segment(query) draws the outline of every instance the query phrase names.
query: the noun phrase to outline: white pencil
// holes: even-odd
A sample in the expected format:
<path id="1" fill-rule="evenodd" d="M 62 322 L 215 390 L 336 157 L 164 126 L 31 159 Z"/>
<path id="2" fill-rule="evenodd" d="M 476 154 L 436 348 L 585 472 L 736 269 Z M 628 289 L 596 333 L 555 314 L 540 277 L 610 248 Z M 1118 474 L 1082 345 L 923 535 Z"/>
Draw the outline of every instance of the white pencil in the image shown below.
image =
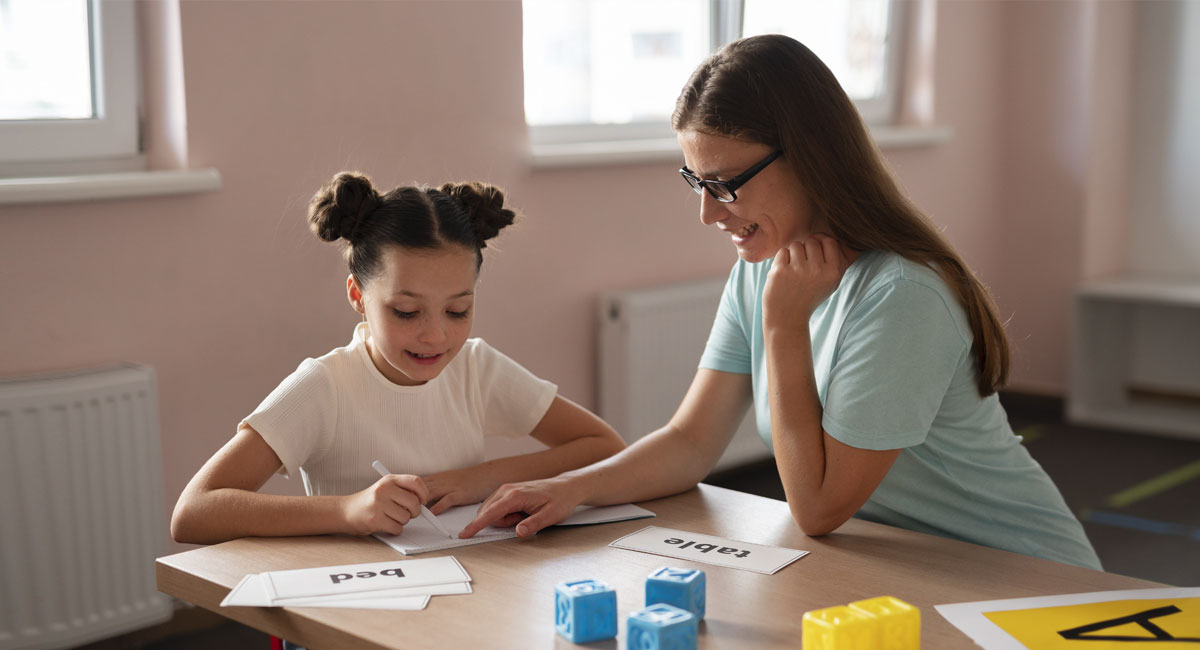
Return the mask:
<path id="1" fill-rule="evenodd" d="M 449 531 L 439 522 L 434 514 L 426 507 L 426 506 L 420 505 L 420 516 L 423 518 L 438 531 L 451 539 L 458 537 Z M 392 473 L 378 460 L 373 460 L 372 467 L 382 476 L 387 476 Z"/>

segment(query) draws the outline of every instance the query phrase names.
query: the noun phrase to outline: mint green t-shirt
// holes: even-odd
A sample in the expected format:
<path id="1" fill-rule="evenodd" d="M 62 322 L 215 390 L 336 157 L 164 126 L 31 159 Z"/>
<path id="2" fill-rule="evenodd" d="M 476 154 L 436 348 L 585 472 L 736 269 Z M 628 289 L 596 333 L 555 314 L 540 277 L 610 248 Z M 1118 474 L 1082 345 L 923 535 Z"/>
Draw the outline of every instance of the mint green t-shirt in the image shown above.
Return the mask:
<path id="1" fill-rule="evenodd" d="M 1099 570 L 1100 563 L 1081 526 L 1046 473 L 1014 435 L 996 394 L 981 399 L 976 386 L 975 360 L 970 351 L 973 336 L 966 313 L 949 288 L 933 270 L 891 253 L 868 251 L 851 264 L 835 292 L 815 310 L 810 321 L 815 378 L 826 433 L 849 446 L 874 450 L 903 450 L 883 480 L 855 517 Z M 762 295 L 772 260 L 753 264 L 738 260 L 732 269 L 699 367 L 752 376 L 757 431 L 768 447 L 772 446 L 762 315 Z"/>

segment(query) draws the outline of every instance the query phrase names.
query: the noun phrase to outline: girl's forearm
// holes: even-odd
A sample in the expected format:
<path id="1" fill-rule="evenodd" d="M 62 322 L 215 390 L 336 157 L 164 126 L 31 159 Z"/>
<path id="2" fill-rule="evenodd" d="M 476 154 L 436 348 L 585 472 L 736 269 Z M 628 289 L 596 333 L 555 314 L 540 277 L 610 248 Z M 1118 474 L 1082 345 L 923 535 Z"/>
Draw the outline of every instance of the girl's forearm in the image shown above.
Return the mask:
<path id="1" fill-rule="evenodd" d="M 249 536 L 292 536 L 343 533 L 350 533 L 343 508 L 343 497 L 327 496 L 289 496 L 265 494 L 232 488 L 220 488 L 181 497 L 173 514 L 171 524 L 172 537 L 178 542 L 204 544 L 211 544 Z"/>

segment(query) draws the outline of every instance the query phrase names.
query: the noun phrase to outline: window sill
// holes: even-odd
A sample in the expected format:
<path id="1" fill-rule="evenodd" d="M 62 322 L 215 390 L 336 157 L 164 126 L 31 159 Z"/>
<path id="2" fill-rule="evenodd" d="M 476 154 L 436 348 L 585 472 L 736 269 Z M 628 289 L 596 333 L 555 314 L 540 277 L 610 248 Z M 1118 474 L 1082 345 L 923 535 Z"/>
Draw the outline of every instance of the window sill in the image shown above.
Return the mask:
<path id="1" fill-rule="evenodd" d="M 217 191 L 221 188 L 222 180 L 219 171 L 213 168 L 194 170 L 167 170 L 21 178 L 0 178 L 0 205 L 17 204 L 48 203 L 179 195 Z"/>
<path id="2" fill-rule="evenodd" d="M 537 144 L 530 147 L 530 165 L 536 169 L 605 165 L 670 162 L 681 162 L 681 154 L 675 138 L 656 138 L 654 139 L 546 144 Z M 938 145 L 949 141 L 953 135 L 953 129 L 948 126 L 933 125 L 929 126 L 881 126 L 871 127 L 871 134 L 881 149 L 913 148 Z"/>

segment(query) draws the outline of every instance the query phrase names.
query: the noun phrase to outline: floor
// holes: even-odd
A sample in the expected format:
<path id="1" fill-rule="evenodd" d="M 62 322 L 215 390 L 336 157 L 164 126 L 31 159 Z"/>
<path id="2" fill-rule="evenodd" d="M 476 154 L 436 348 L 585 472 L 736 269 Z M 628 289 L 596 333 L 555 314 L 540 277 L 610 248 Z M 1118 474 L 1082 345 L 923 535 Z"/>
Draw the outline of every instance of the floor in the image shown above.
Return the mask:
<path id="1" fill-rule="evenodd" d="M 1006 394 L 1002 398 L 1015 431 L 1023 437 L 1031 454 L 1055 480 L 1069 506 L 1080 518 L 1106 570 L 1178 586 L 1200 586 L 1200 440 L 1185 440 L 1065 424 L 1060 399 Z M 227 650 L 269 650 L 268 636 L 200 609 L 181 610 L 170 624 L 86 646 L 85 650 L 196 650 L 217 647 Z M 710 483 L 778 499 L 784 495 L 772 462 L 731 470 L 709 478 Z"/>

